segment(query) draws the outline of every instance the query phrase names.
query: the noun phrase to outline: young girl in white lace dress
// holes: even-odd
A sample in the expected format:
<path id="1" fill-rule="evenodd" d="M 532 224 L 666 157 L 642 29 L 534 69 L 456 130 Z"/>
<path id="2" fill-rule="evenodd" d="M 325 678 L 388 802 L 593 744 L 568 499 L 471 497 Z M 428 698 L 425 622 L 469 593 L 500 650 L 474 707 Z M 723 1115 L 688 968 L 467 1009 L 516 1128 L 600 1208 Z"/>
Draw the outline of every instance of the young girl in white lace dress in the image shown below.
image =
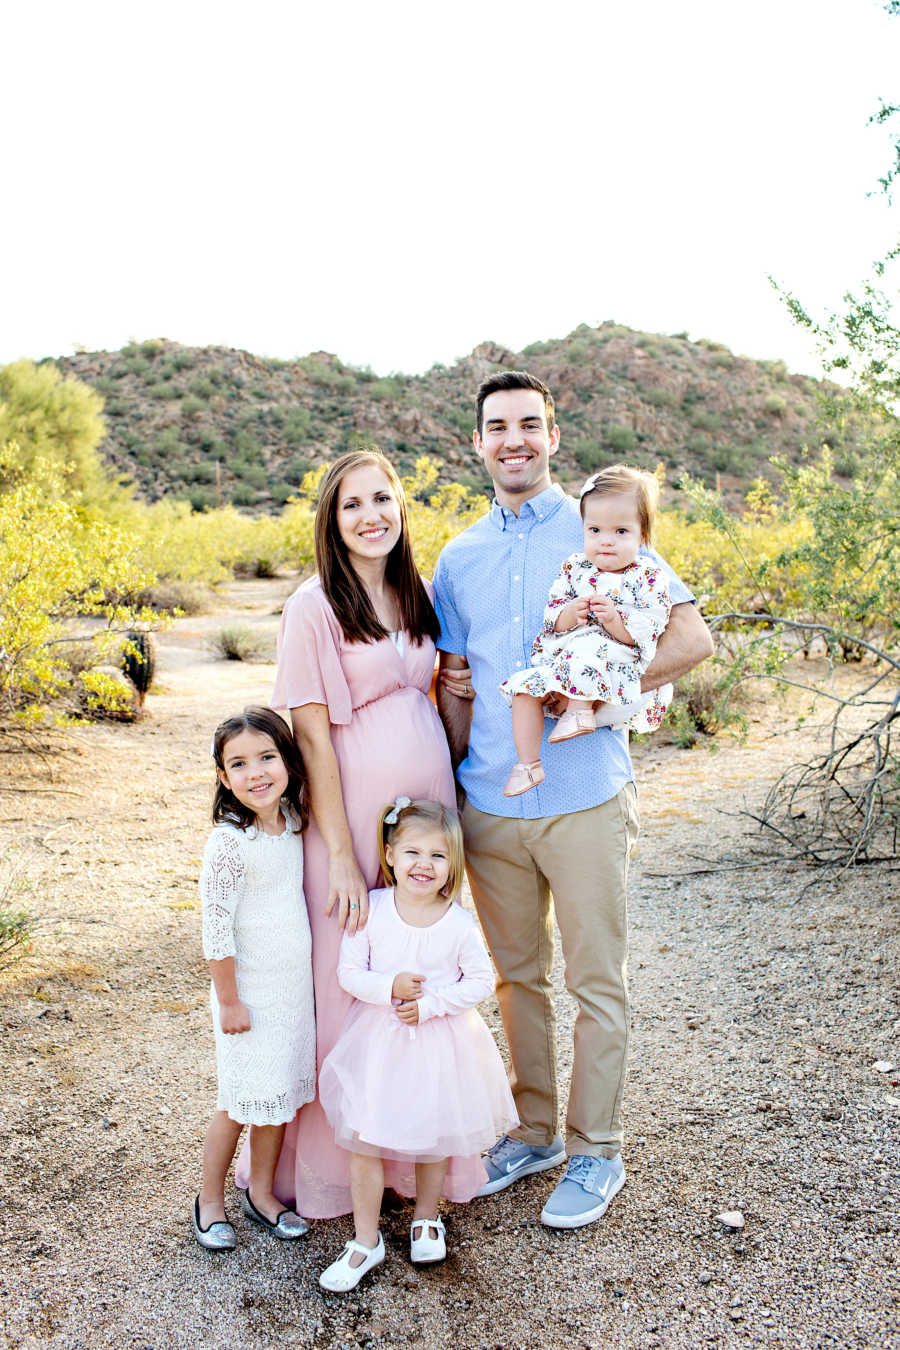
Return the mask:
<path id="1" fill-rule="evenodd" d="M 673 693 L 671 684 L 642 696 L 641 682 L 672 608 L 664 569 L 638 551 L 650 543 L 659 487 L 653 475 L 618 464 L 592 475 L 580 490 L 580 507 L 584 530 L 584 551 L 567 557 L 550 589 L 543 625 L 533 643 L 530 668 L 515 672 L 499 689 L 512 707 L 512 729 L 518 757 L 503 792 L 506 797 L 518 796 L 537 786 L 546 777 L 539 754 L 544 732 L 544 700 L 548 694 L 560 695 L 566 707 L 547 742 L 555 743 L 593 732 L 596 725 L 622 725 L 641 732 L 658 728 Z M 593 706 L 596 702 L 606 705 L 596 719 Z"/>
<path id="2" fill-rule="evenodd" d="M 307 797 L 303 762 L 285 721 L 271 709 L 252 707 L 222 723 L 214 733 L 213 752 L 218 782 L 212 811 L 215 825 L 206 847 L 200 881 L 204 954 L 209 962 L 218 1077 L 217 1109 L 208 1128 L 204 1145 L 202 1188 L 194 1203 L 193 1226 L 196 1241 L 209 1250 L 231 1250 L 236 1236 L 224 1210 L 224 1184 L 243 1127 L 250 1124 L 250 1183 L 242 1201 L 245 1214 L 280 1239 L 296 1239 L 308 1230 L 306 1221 L 278 1202 L 272 1188 L 285 1124 L 315 1093 L 315 1031 L 309 924 L 303 892 L 303 831 L 307 820 Z"/>

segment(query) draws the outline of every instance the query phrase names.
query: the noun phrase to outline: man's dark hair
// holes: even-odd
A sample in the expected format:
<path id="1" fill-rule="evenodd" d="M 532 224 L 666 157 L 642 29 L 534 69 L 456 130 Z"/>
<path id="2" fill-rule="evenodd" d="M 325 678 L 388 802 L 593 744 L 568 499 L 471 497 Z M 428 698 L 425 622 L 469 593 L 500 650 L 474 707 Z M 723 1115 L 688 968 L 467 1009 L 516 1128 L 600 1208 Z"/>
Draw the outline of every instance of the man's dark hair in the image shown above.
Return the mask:
<path id="1" fill-rule="evenodd" d="M 552 394 L 547 386 L 536 377 L 527 372 L 502 370 L 494 373 L 484 380 L 478 390 L 476 400 L 476 425 L 479 435 L 483 435 L 483 406 L 487 397 L 496 392 L 517 389 L 529 389 L 540 393 L 544 400 L 547 430 L 551 431 L 555 424 L 555 406 Z"/>

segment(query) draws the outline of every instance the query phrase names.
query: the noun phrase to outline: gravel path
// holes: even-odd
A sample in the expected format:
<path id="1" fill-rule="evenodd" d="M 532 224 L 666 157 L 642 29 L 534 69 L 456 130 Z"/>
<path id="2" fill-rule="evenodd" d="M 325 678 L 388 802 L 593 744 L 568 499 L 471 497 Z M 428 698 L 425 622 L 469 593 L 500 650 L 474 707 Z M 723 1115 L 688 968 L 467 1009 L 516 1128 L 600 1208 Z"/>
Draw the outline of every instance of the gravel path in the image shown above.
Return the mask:
<path id="1" fill-rule="evenodd" d="M 747 745 L 685 751 L 650 740 L 635 754 L 644 827 L 632 884 L 634 1036 L 626 1104 L 628 1184 L 600 1223 L 571 1234 L 544 1229 L 537 1216 L 556 1175 L 530 1178 L 493 1198 L 449 1209 L 447 1264 L 427 1271 L 408 1264 L 408 1207 L 385 1213 L 386 1265 L 359 1290 L 344 1297 L 320 1293 L 316 1276 L 351 1232 L 350 1219 L 316 1224 L 306 1240 L 286 1248 L 238 1218 L 239 1250 L 213 1258 L 194 1245 L 187 1216 L 198 1182 L 200 1142 L 214 1098 L 214 1064 L 196 887 L 210 798 L 209 735 L 218 717 L 269 694 L 272 668 L 215 661 L 203 645 L 222 615 L 181 621 L 164 637 L 159 685 L 140 724 L 87 727 L 49 764 L 5 750 L 0 807 L 1 846 L 25 861 L 41 926 L 34 955 L 0 979 L 0 1328 L 10 1349 L 207 1346 L 216 1350 L 387 1345 L 460 1350 L 518 1347 L 685 1347 L 770 1342 L 787 1347 L 898 1347 L 896 1129 L 900 1107 L 900 1073 L 874 1067 L 898 1062 L 896 878 L 884 867 L 804 892 L 809 876 L 782 868 L 701 872 L 706 860 L 739 857 L 744 826 L 733 812 L 799 752 L 800 738 L 754 723 Z M 287 583 L 244 583 L 224 603 L 271 638 Z M 560 992 L 561 1047 L 566 1071 L 573 1007 Z M 745 1228 L 728 1231 L 715 1216 L 740 1209 Z M 485 1014 L 503 1042 L 495 1007 Z"/>

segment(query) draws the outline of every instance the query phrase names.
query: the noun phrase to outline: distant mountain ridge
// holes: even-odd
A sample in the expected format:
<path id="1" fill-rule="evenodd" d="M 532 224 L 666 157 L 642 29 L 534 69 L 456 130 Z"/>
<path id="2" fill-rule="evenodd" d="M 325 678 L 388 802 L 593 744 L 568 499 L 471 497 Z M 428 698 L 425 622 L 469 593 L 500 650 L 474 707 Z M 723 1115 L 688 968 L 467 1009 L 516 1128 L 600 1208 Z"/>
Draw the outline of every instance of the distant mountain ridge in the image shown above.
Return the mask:
<path id="1" fill-rule="evenodd" d="M 609 321 L 594 328 L 582 325 L 564 338 L 532 344 L 517 354 L 488 341 L 451 367 L 436 365 L 423 375 L 378 377 L 321 351 L 293 361 L 265 359 L 243 351 L 220 347 L 190 348 L 162 338 L 133 343 L 117 352 L 78 353 L 55 364 L 93 386 L 104 398 L 108 433 L 100 450 L 116 470 L 134 480 L 141 495 L 153 501 L 168 493 L 188 497 L 197 510 L 229 501 L 252 510 L 269 510 L 287 500 L 309 468 L 362 444 L 376 442 L 404 473 L 422 453 L 439 459 L 442 476 L 487 488 L 487 478 L 471 443 L 475 390 L 486 375 L 498 368 L 527 368 L 550 385 L 557 403 L 562 443 L 553 468 L 562 482 L 573 481 L 614 458 L 651 468 L 663 460 L 672 485 L 685 470 L 732 493 L 766 470 L 773 453 L 796 461 L 804 447 L 822 443 L 817 418 L 818 397 L 829 388 L 807 376 L 789 373 L 783 362 L 738 357 L 722 344 L 675 335 L 648 334 Z M 838 456 L 853 456 L 852 435 L 836 448 Z"/>

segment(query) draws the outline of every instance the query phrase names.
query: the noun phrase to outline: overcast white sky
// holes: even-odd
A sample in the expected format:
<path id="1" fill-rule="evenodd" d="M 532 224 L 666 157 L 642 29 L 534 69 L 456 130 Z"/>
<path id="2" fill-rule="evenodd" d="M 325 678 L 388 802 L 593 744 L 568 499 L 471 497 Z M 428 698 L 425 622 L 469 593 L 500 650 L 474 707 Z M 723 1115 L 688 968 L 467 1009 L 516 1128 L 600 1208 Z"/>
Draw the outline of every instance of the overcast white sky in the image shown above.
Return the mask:
<path id="1" fill-rule="evenodd" d="M 792 327 L 766 278 L 770 272 L 815 309 L 838 303 L 898 233 L 882 200 L 866 197 L 891 160 L 886 132 L 865 125 L 880 99 L 900 101 L 900 25 L 874 0 L 641 1 L 516 0 L 357 2 L 156 0 L 153 5 L 51 0 L 8 7 L 3 24 L 3 284 L 0 290 L 0 361 L 120 346 L 130 338 L 165 336 L 190 344 L 225 344 L 284 358 L 323 348 L 382 373 L 452 362 L 485 338 L 519 347 L 605 318 L 654 331 L 680 331 L 724 341 L 742 354 L 785 358 L 794 369 L 817 370 L 809 342 Z"/>

